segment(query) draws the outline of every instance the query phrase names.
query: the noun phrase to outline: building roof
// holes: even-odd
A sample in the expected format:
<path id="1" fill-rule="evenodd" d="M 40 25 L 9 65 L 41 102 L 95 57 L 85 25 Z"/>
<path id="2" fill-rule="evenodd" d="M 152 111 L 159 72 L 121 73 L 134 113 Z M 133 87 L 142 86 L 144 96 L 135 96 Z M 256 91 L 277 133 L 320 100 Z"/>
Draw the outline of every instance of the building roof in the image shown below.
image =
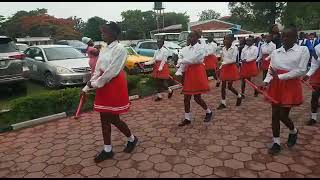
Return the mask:
<path id="1" fill-rule="evenodd" d="M 172 25 L 162 28 L 164 29 L 158 29 L 150 31 L 152 32 L 161 31 L 176 30 L 182 29 L 182 24 L 174 24 L 176 25 Z"/>
<path id="2" fill-rule="evenodd" d="M 213 19 L 204 21 L 191 22 L 187 24 L 191 27 L 192 26 L 194 26 L 207 23 L 210 22 L 217 22 L 227 24 L 233 26 L 240 26 L 236 24 L 235 24 L 220 20 L 216 19 Z"/>
<path id="3" fill-rule="evenodd" d="M 23 38 L 16 38 L 17 40 L 17 42 L 21 42 L 34 41 L 49 41 L 52 39 L 49 37 L 25 37 Z"/>

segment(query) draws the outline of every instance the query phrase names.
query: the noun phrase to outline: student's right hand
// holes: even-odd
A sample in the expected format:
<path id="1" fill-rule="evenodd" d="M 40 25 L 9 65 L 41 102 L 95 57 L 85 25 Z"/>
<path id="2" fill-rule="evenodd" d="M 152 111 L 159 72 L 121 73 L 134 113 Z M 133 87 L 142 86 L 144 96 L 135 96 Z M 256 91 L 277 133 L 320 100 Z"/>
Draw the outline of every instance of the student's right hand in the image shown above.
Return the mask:
<path id="1" fill-rule="evenodd" d="M 304 81 L 308 81 L 310 77 L 307 75 L 306 74 L 303 78 Z"/>

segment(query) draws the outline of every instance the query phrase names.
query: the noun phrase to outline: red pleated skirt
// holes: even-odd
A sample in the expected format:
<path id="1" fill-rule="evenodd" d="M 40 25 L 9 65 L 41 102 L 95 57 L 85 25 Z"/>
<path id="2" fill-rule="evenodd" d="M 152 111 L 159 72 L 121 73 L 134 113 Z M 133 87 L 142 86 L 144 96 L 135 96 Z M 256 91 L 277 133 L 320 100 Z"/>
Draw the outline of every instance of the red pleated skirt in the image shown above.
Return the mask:
<path id="1" fill-rule="evenodd" d="M 169 67 L 167 63 L 164 64 L 162 71 L 160 71 L 158 70 L 160 66 L 161 62 L 162 61 L 156 61 L 156 62 L 153 67 L 153 71 L 152 74 L 153 78 L 162 79 L 169 79 L 170 71 L 169 72 Z"/>
<path id="2" fill-rule="evenodd" d="M 222 65 L 221 69 L 220 70 L 220 79 L 223 81 L 235 81 L 240 79 L 240 77 L 237 65 L 234 63 L 232 64 L 226 64 Z"/>
<path id="3" fill-rule="evenodd" d="M 269 87 L 267 91 L 268 95 L 272 97 L 277 101 L 278 101 L 280 106 L 289 107 L 301 105 L 303 102 L 302 86 L 299 78 L 298 78 L 287 80 L 271 79 Z M 277 70 L 277 74 L 282 74 L 287 72 L 289 71 L 281 70 Z"/>
<path id="4" fill-rule="evenodd" d="M 205 68 L 207 70 L 215 70 L 217 67 L 218 60 L 216 56 L 214 55 L 208 55 L 210 56 L 206 56 L 204 60 Z"/>
<path id="5" fill-rule="evenodd" d="M 243 78 L 249 78 L 257 76 L 259 72 L 256 64 L 256 61 L 249 61 L 251 62 L 246 62 L 242 63 L 240 70 L 240 77 Z"/>
<path id="6" fill-rule="evenodd" d="M 310 78 L 309 82 L 311 83 L 309 84 L 315 87 L 319 87 L 320 85 L 320 69 L 318 69 Z"/>
<path id="7" fill-rule="evenodd" d="M 101 88 L 96 89 L 96 94 L 94 104 L 94 110 L 98 112 L 106 112 L 114 114 L 121 114 L 127 112 L 129 109 L 130 104 L 129 103 L 129 98 L 127 84 L 126 76 L 124 71 L 121 71 L 118 76 L 117 76 L 111 80 L 111 81 Z"/>
<path id="8" fill-rule="evenodd" d="M 262 57 L 261 65 L 260 68 L 265 71 L 268 70 L 270 63 L 270 59 L 268 60 L 265 59 L 268 57 L 268 54 L 264 54 Z"/>
<path id="9" fill-rule="evenodd" d="M 184 79 L 183 88 L 182 90 L 183 94 L 192 95 L 206 93 L 210 90 L 209 85 L 209 83 L 205 68 L 204 64 L 191 64 L 187 66 L 187 67 L 184 74 Z"/>

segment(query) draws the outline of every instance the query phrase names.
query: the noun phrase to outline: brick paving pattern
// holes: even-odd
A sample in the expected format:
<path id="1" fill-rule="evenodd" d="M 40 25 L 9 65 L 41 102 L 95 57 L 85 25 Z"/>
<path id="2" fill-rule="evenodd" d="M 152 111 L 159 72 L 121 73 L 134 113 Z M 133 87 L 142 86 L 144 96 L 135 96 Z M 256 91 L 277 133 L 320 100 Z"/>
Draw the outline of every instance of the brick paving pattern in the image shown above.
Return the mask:
<path id="1" fill-rule="evenodd" d="M 272 156 L 267 153 L 267 146 L 272 140 L 270 105 L 263 101 L 261 96 L 254 98 L 252 88 L 248 87 L 246 98 L 240 107 L 235 107 L 236 97 L 228 91 L 227 102 L 228 108 L 221 111 L 214 110 L 215 114 L 214 120 L 206 125 L 203 121 L 204 112 L 193 100 L 192 109 L 194 120 L 192 125 L 180 128 L 176 125 L 183 119 L 183 96 L 177 90 L 171 100 L 166 99 L 160 102 L 154 102 L 150 97 L 134 101 L 133 100 L 130 113 L 123 115 L 122 119 L 126 121 L 134 134 L 139 137 L 140 142 L 132 154 L 122 152 L 127 139 L 116 128 L 112 126 L 112 143 L 115 154 L 114 158 L 98 164 L 94 164 L 93 157 L 101 150 L 103 143 L 99 117 L 98 113 L 92 112 L 86 113 L 78 120 L 68 118 L 17 131 L 0 134 L 0 177 L 320 177 L 320 131 L 319 124 L 313 127 L 304 126 L 305 121 L 309 118 L 309 111 L 310 91 L 304 88 L 305 102 L 302 106 L 293 109 L 291 117 L 300 131 L 297 145 L 289 150 L 285 145 L 289 131 L 282 125 L 281 134 L 281 139 L 283 150 L 278 156 Z M 220 89 L 213 88 L 209 94 L 203 96 L 210 106 L 216 108 L 220 101 Z"/>

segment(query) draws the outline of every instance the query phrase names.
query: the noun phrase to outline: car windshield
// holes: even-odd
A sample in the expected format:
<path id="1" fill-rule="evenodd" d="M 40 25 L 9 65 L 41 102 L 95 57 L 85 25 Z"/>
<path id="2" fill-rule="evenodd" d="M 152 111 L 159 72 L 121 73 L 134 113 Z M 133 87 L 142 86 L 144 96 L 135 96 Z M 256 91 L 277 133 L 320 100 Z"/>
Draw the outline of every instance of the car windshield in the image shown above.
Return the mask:
<path id="1" fill-rule="evenodd" d="M 17 46 L 15 45 L 14 41 L 13 41 L 9 38 L 1 38 L 0 41 L 0 53 L 18 52 L 17 51 L 19 50 Z"/>
<path id="2" fill-rule="evenodd" d="M 165 42 L 165 46 L 169 48 L 176 49 L 181 49 L 181 47 L 179 45 L 172 42 Z"/>
<path id="3" fill-rule="evenodd" d="M 29 47 L 26 45 L 20 44 L 16 46 L 18 47 L 20 51 L 24 51 Z"/>
<path id="4" fill-rule="evenodd" d="M 71 47 L 55 47 L 53 48 L 45 48 L 44 51 L 47 57 L 48 61 L 63 60 L 70 59 L 74 59 L 85 58 L 85 55 L 83 54 L 78 50 Z"/>
<path id="5" fill-rule="evenodd" d="M 75 47 L 80 48 L 84 47 L 85 49 L 87 46 L 87 45 L 80 41 L 76 40 L 70 40 L 69 43 L 69 45 Z"/>
<path id="6" fill-rule="evenodd" d="M 132 49 L 134 48 L 129 47 L 125 47 L 127 48 L 128 55 L 137 55 L 137 53 Z"/>

